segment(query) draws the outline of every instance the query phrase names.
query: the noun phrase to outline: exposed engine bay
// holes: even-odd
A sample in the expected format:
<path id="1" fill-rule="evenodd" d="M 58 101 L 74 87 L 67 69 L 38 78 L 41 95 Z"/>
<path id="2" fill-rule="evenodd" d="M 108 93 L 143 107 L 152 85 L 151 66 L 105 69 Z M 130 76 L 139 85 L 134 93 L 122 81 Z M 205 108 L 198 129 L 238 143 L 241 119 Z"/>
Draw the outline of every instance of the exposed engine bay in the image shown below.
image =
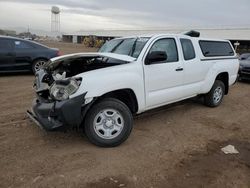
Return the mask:
<path id="1" fill-rule="evenodd" d="M 122 60 L 104 56 L 88 56 L 75 55 L 71 56 L 66 56 L 53 61 L 49 61 L 42 70 L 36 73 L 36 78 L 34 86 L 38 95 L 40 99 L 52 101 L 50 100 L 63 100 L 67 98 L 77 90 L 81 83 L 81 78 L 71 78 L 77 75 L 85 72 L 109 67 L 124 64 L 129 62 Z"/>
<path id="2" fill-rule="evenodd" d="M 50 71 L 54 71 L 54 73 L 59 74 L 66 74 L 65 76 L 67 77 L 71 77 L 81 73 L 97 69 L 104 68 L 108 67 L 123 64 L 128 62 L 124 62 L 124 61 L 106 57 L 78 57 L 76 58 L 72 58 L 64 60 L 62 60 L 58 62 L 52 63 L 52 66 L 48 66 L 48 70 Z"/>

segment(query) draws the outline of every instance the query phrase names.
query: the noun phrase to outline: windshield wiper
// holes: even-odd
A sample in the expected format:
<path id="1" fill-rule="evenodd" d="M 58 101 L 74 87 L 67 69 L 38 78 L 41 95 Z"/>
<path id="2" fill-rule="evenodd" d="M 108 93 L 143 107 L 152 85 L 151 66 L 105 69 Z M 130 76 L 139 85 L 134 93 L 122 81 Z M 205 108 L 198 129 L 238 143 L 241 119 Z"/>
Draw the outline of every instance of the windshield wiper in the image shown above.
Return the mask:
<path id="1" fill-rule="evenodd" d="M 121 41 L 115 46 L 114 47 L 110 52 L 112 53 L 125 41 L 123 40 Z"/>

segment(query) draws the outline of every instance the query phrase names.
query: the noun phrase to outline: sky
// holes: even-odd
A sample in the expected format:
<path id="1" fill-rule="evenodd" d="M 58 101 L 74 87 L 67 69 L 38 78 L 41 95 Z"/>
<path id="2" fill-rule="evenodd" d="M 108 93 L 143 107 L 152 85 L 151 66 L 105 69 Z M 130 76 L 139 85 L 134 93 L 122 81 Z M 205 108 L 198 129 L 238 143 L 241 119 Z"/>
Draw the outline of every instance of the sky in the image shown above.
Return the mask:
<path id="1" fill-rule="evenodd" d="M 250 28 L 250 16 L 248 16 L 250 5 L 250 0 L 0 0 L 0 28 L 18 28 L 18 27 L 49 31 L 51 30 L 51 6 L 58 6 L 61 10 L 61 32 L 76 32 L 82 30 L 103 30 L 113 29 L 117 30 L 132 29 L 181 29 L 185 28 L 189 29 L 196 28 Z"/>

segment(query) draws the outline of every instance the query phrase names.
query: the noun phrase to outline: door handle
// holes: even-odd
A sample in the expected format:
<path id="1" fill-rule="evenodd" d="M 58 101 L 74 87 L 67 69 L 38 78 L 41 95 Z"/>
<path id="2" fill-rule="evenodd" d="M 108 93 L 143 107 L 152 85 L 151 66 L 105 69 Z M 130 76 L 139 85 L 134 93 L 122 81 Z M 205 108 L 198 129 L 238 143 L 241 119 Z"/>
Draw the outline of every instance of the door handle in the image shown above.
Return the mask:
<path id="1" fill-rule="evenodd" d="M 175 70 L 178 71 L 183 71 L 183 68 L 179 67 Z"/>

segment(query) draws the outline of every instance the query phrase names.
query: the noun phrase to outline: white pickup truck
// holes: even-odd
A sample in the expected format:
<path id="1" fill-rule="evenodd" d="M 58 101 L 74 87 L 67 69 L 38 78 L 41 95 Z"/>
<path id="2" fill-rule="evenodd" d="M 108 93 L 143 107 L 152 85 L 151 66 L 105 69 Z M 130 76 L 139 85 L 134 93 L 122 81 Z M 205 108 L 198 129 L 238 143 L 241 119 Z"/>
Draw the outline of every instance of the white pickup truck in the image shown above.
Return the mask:
<path id="1" fill-rule="evenodd" d="M 28 112 L 29 117 L 41 127 L 47 130 L 64 129 L 70 127 L 76 127 L 84 131 L 89 140 L 96 145 L 106 147 L 111 147 L 119 145 L 127 139 L 133 127 L 133 115 L 139 114 L 148 110 L 179 101 L 199 95 L 204 97 L 204 102 L 207 106 L 214 107 L 218 106 L 222 101 L 224 95 L 228 94 L 229 86 L 236 82 L 237 75 L 239 68 L 239 62 L 232 46 L 228 40 L 206 39 L 193 35 L 191 31 L 189 35 L 169 34 L 121 38 L 114 39 L 105 43 L 98 53 L 80 53 L 63 56 L 51 59 L 37 74 L 34 86 L 38 97 L 34 100 L 32 110 Z"/>

